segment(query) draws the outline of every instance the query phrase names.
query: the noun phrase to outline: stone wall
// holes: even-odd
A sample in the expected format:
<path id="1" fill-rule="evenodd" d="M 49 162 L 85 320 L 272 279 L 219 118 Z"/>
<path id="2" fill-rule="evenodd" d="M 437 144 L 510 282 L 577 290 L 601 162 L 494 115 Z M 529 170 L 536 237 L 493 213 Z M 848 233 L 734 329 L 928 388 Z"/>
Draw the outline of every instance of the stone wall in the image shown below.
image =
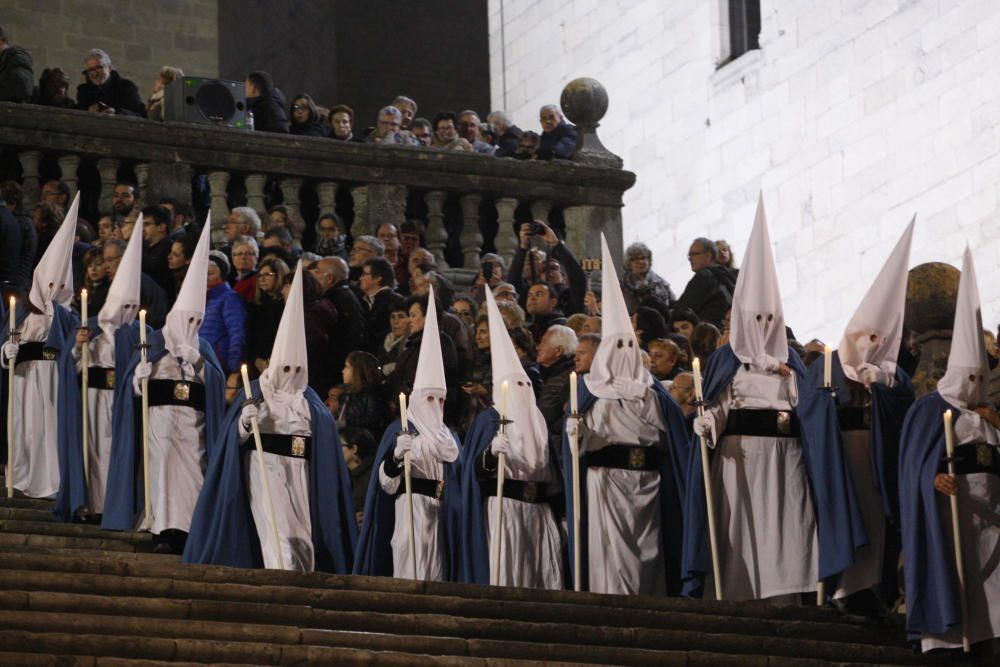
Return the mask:
<path id="1" fill-rule="evenodd" d="M 7 0 L 0 15 L 0 23 L 13 42 L 28 49 L 34 60 L 36 81 L 45 67 L 61 67 L 69 73 L 72 83 L 70 96 L 75 98 L 75 85 L 82 80 L 83 57 L 92 48 L 101 48 L 107 52 L 121 75 L 136 82 L 144 98 L 151 94 L 154 81 L 162 65 L 179 66 L 189 75 L 218 76 L 218 0 L 159 0 L 152 2 L 137 0 Z"/>
<path id="2" fill-rule="evenodd" d="M 696 235 L 729 239 L 740 258 L 751 227 L 757 192 L 764 193 L 788 320 L 801 340 L 817 337 L 837 341 L 851 313 L 912 214 L 918 214 L 911 265 L 936 260 L 957 264 L 967 241 L 974 248 L 986 327 L 995 327 L 1000 317 L 1000 226 L 996 215 L 1000 161 L 1000 3 L 984 0 L 762 0 L 761 48 L 717 70 L 722 55 L 725 0 L 641 0 L 613 3 L 596 0 L 489 0 L 492 106 L 508 108 L 522 128 L 538 130 L 538 106 L 557 101 L 565 81 L 582 75 L 597 78 L 606 86 L 612 103 L 599 131 L 604 142 L 638 176 L 637 185 L 625 194 L 624 242 L 642 239 L 654 249 L 654 267 L 680 291 L 690 276 L 685 250 Z"/>

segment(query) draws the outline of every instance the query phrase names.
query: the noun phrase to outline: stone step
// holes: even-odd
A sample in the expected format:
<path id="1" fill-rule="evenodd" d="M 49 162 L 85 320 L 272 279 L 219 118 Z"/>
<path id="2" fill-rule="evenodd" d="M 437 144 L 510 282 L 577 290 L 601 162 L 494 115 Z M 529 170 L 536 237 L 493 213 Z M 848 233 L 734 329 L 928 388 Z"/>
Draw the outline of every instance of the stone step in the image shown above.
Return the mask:
<path id="1" fill-rule="evenodd" d="M 57 655 L 38 653 L 22 653 L 6 651 L 0 651 L 0 665 L 14 667 L 208 667 L 207 663 L 126 659 L 102 656 L 83 656 Z M 247 663 L 217 663 L 211 663 L 211 667 L 254 667 Z"/>
<path id="2" fill-rule="evenodd" d="M 0 507 L 0 520 L 13 520 L 11 519 L 32 521 L 53 522 L 56 520 L 53 514 L 49 511 L 45 509 L 22 508 L 14 507 Z"/>
<path id="3" fill-rule="evenodd" d="M 0 520 L 0 532 L 80 538 L 99 539 L 112 539 L 135 544 L 152 544 L 154 536 L 150 533 L 127 531 L 106 531 L 95 525 L 75 523 L 66 523 L 54 521 L 30 521 L 18 519 Z"/>
<path id="4" fill-rule="evenodd" d="M 35 509 L 40 509 L 50 511 L 54 506 L 54 502 L 51 500 L 28 498 L 22 495 L 18 495 L 20 492 L 15 491 L 15 498 L 7 498 L 5 494 L 5 487 L 2 477 L 0 477 L 0 507 L 5 507 Z"/>
<path id="5" fill-rule="evenodd" d="M 106 538 L 90 538 L 66 536 L 57 536 L 40 534 L 0 532 L 0 546 L 11 546 L 80 549 L 96 550 L 110 552 L 129 552 L 142 551 L 151 552 L 153 547 L 152 543 L 136 543 L 110 537 Z M 105 533 L 110 536 L 114 536 L 114 533 Z"/>

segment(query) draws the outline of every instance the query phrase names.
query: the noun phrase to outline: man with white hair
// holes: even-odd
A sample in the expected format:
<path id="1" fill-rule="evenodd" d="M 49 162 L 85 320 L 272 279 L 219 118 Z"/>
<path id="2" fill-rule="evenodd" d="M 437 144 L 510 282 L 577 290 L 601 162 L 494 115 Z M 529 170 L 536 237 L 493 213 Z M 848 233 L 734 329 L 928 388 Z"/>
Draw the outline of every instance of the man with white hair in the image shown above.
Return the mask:
<path id="1" fill-rule="evenodd" d="M 376 129 L 364 140 L 368 143 L 386 144 L 416 145 L 416 141 L 410 132 L 402 129 L 403 115 L 397 106 L 389 105 L 381 109 L 378 114 Z"/>
<path id="2" fill-rule="evenodd" d="M 401 115 L 401 122 L 400 129 L 406 131 L 411 131 L 412 125 L 418 109 L 417 103 L 411 98 L 404 95 L 399 95 L 393 100 L 392 105 L 400 111 Z"/>
<path id="3" fill-rule="evenodd" d="M 541 136 L 537 156 L 538 160 L 570 159 L 576 149 L 577 134 L 576 127 L 566 122 L 558 105 L 551 104 L 541 107 L 539 114 L 543 132 Z"/>
<path id="4" fill-rule="evenodd" d="M 546 420 L 550 433 L 555 436 L 561 433 L 563 427 L 564 409 L 569 390 L 569 374 L 575 369 L 575 354 L 578 342 L 575 332 L 568 327 L 561 324 L 553 324 L 544 333 L 537 347 L 536 354 L 536 361 L 539 365 L 543 381 L 543 387 L 538 399 L 538 406 Z"/>
<path id="5" fill-rule="evenodd" d="M 461 112 L 458 117 L 458 123 L 459 135 L 468 141 L 472 146 L 474 152 L 487 155 L 493 155 L 495 148 L 490 144 L 483 141 L 479 138 L 479 131 L 482 123 L 478 114 L 476 111 L 469 109 Z"/>
<path id="6" fill-rule="evenodd" d="M 94 48 L 84 58 L 86 82 L 77 87 L 77 108 L 99 113 L 138 116 L 144 115 L 145 105 L 134 82 L 124 78 L 113 68 L 110 56 L 104 50 Z"/>
<path id="7" fill-rule="evenodd" d="M 224 226 L 224 232 L 226 241 L 231 244 L 237 240 L 240 236 L 249 236 L 256 239 L 259 234 L 261 227 L 261 221 L 259 215 L 254 209 L 245 206 L 243 207 L 237 207 L 232 209 L 228 219 Z"/>
<path id="8" fill-rule="evenodd" d="M 487 116 L 487 120 L 497 133 L 497 139 L 495 143 L 497 148 L 494 154 L 497 157 L 513 157 L 517 151 L 518 143 L 522 133 L 522 130 L 514 124 L 510 116 L 504 111 L 493 111 Z"/>

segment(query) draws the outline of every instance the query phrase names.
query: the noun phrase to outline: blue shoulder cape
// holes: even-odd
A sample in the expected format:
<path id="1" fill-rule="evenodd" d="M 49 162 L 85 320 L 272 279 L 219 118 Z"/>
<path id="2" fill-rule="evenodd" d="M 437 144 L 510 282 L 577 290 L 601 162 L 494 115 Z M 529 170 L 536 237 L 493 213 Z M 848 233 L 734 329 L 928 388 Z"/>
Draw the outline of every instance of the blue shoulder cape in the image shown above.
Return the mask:
<path id="1" fill-rule="evenodd" d="M 196 506 L 182 562 L 253 568 L 263 568 L 263 559 L 257 529 L 250 508 L 243 454 L 254 446 L 252 438 L 241 442 L 238 433 L 242 401 L 236 401 L 229 408 L 205 476 L 205 481 Z M 331 415 L 314 391 L 308 387 L 304 393 L 310 410 L 313 450 L 309 468 L 309 493 L 312 543 L 314 548 L 316 570 L 343 574 L 350 573 L 357 533 L 349 474 L 343 456 L 338 430 Z M 251 384 L 254 399 L 262 398 L 258 380 Z"/>
<path id="2" fill-rule="evenodd" d="M 82 422 L 82 407 L 74 360 L 72 355 L 79 323 L 77 314 L 58 304 L 53 304 L 53 318 L 45 346 L 57 350 L 56 357 L 58 383 L 56 405 L 58 423 L 56 447 L 60 477 L 56 504 L 52 511 L 55 517 L 62 521 L 71 521 L 77 511 L 86 505 L 86 481 L 84 475 L 80 426 Z M 7 375 L 5 371 L 0 392 L 0 400 L 4 417 L 0 437 L 0 462 L 6 465 L 7 451 Z M 22 299 L 15 314 L 16 324 L 19 330 L 29 312 Z M 7 310 L 2 312 L 3 325 L 0 329 L 0 345 L 6 342 L 9 335 Z"/>
<path id="3" fill-rule="evenodd" d="M 374 460 L 363 512 L 363 521 L 354 559 L 353 573 L 362 575 L 393 576 L 393 558 L 391 544 L 395 519 L 395 496 L 391 496 L 382 489 L 379 479 L 382 462 L 395 447 L 396 437 L 400 430 L 400 422 L 398 418 L 387 427 L 379 446 Z M 444 491 L 441 515 L 445 520 L 444 531 L 449 559 L 448 568 L 450 580 L 456 580 L 457 562 L 458 509 L 456 499 L 460 485 L 459 460 L 443 464 Z M 415 426 L 409 422 L 410 433 L 416 434 Z M 461 445 L 456 436 L 455 441 L 459 448 L 461 458 Z"/>
<path id="4" fill-rule="evenodd" d="M 936 391 L 916 401 L 906 415 L 900 440 L 899 473 L 899 492 L 902 545 L 906 558 L 904 573 L 907 608 L 906 628 L 909 639 L 916 643 L 924 633 L 940 634 L 961 623 L 952 535 L 939 511 L 938 498 L 943 496 L 933 488 L 940 461 L 946 456 L 943 413 L 950 408 L 955 414 L 961 413 Z"/>
<path id="5" fill-rule="evenodd" d="M 649 387 L 656 396 L 666 430 L 660 433 L 660 487 L 661 525 L 660 529 L 661 551 L 664 560 L 668 595 L 676 595 L 680 593 L 681 549 L 685 527 L 683 513 L 683 503 L 689 478 L 684 474 L 690 446 L 685 427 L 685 420 L 680 407 L 657 380 Z M 574 581 L 573 546 L 572 458 L 569 439 L 564 430 L 562 451 L 563 473 L 565 488 L 570 581 Z M 588 591 L 588 542 L 587 465 L 585 454 L 580 461 L 581 543 L 581 588 Z M 579 413 L 582 418 L 598 399 L 590 393 L 582 376 L 578 380 Z"/>
<path id="6" fill-rule="evenodd" d="M 141 357 L 139 348 L 132 347 L 122 373 L 116 373 L 112 419 L 112 445 L 105 498 L 105 509 L 101 527 L 108 530 L 133 530 L 145 504 L 143 479 L 141 403 L 133 393 L 133 376 Z M 210 344 L 199 338 L 200 350 L 204 363 L 205 389 L 205 440 L 208 459 L 212 458 L 213 448 L 218 436 L 224 409 L 225 377 Z M 148 334 L 147 360 L 152 364 L 167 355 L 162 330 Z M 118 355 L 126 353 L 126 348 L 116 348 L 116 366 Z"/>

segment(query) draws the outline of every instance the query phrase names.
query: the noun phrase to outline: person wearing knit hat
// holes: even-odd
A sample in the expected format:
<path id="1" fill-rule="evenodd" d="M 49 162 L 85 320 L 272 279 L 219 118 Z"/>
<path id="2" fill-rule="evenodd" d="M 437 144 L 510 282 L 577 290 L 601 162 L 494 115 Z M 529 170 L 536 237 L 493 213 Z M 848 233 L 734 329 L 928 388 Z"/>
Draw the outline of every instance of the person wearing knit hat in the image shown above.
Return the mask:
<path id="1" fill-rule="evenodd" d="M 534 588 L 560 589 L 564 586 L 560 536 L 549 500 L 560 493 L 556 461 L 550 454 L 546 422 L 537 405 L 532 385 L 520 361 L 491 291 L 484 291 L 488 317 L 493 386 L 493 406 L 480 413 L 470 427 L 462 453 L 462 487 L 459 580 L 469 583 L 489 584 L 496 564 L 491 561 L 495 553 L 490 547 L 496 534 L 498 454 L 505 454 L 505 475 L 502 519 L 503 523 L 498 585 Z M 502 432 L 500 426 L 501 415 L 506 421 Z"/>
<path id="2" fill-rule="evenodd" d="M 447 391 L 433 287 L 431 287 L 416 374 L 408 402 L 406 430 L 397 419 L 385 431 L 375 458 L 376 471 L 371 476 L 363 514 L 363 523 L 355 556 L 354 573 L 438 581 L 453 580 L 458 566 L 453 555 L 457 546 L 456 506 L 453 497 L 459 493 L 458 463 L 460 443 L 444 422 L 444 403 Z M 409 546 L 410 525 L 407 520 L 406 497 L 403 479 L 404 457 L 410 453 L 412 472 L 413 530 L 415 553 L 411 553 Z"/>
<path id="3" fill-rule="evenodd" d="M 210 345 L 199 336 L 206 303 L 206 282 L 211 226 L 206 222 L 176 300 L 167 316 L 165 326 L 148 337 L 147 361 L 141 361 L 140 349 L 133 351 L 124 373 L 116 382 L 113 411 L 112 448 L 102 527 L 111 530 L 131 530 L 149 525 L 156 538 L 156 551 L 179 553 L 183 548 L 206 468 L 218 436 L 224 408 L 225 377 Z M 142 417 L 136 406 L 143 377 L 148 379 L 149 476 L 151 517 L 146 518 L 143 477 L 135 473 L 143 467 Z"/>
<path id="4" fill-rule="evenodd" d="M 280 567 L 303 572 L 318 570 L 343 574 L 350 573 L 357 533 L 350 478 L 334 420 L 317 394 L 309 387 L 302 282 L 302 264 L 297 265 L 270 357 L 270 365 L 250 387 L 255 401 L 236 401 L 226 415 L 216 456 L 212 458 L 192 521 L 190 534 L 184 553 L 184 562 L 275 569 Z M 251 418 L 257 419 L 263 453 L 264 477 L 252 432 Z M 270 523 L 272 507 L 277 526 Z M 273 505 L 268 506 L 267 484 Z"/>
<path id="5" fill-rule="evenodd" d="M 213 250 L 208 254 L 207 275 L 207 293 L 204 312 L 204 319 L 199 335 L 211 345 L 226 376 L 238 370 L 243 357 L 247 339 L 247 316 L 245 303 L 240 295 L 228 284 L 229 261 L 221 251 Z"/>
<path id="6" fill-rule="evenodd" d="M 119 264 L 100 311 L 83 324 L 77 336 L 78 347 L 74 350 L 78 371 L 82 362 L 82 346 L 87 345 L 89 356 L 88 383 L 88 470 L 86 511 L 91 515 L 99 518 L 103 511 L 112 444 L 114 379 L 122 374 L 139 340 L 139 333 L 137 319 L 140 307 L 142 235 L 142 213 L 140 215 Z M 76 440 L 82 449 L 82 436 L 78 430 Z"/>
<path id="7" fill-rule="evenodd" d="M 14 488 L 32 498 L 60 498 L 54 514 L 62 520 L 69 522 L 86 501 L 81 449 L 71 446 L 81 421 L 81 404 L 72 355 L 79 318 L 68 309 L 74 294 L 72 256 L 79 205 L 78 192 L 67 214 L 35 269 L 28 298 L 16 304 L 16 340 L 9 340 L 7 303 L 3 304 L 0 364 L 5 369 L 15 363 L 13 415 L 6 415 L 8 382 L 3 380 L 2 402 L 5 418 L 13 421 L 13 462 L 7 462 L 7 428 L 2 429 L 0 455 L 5 463 L 10 463 L 6 473 Z"/>
<path id="8" fill-rule="evenodd" d="M 643 366 L 639 346 L 606 240 L 602 237 L 602 276 L 603 294 L 601 339 L 588 373 L 578 380 L 579 403 L 577 416 L 567 416 L 562 446 L 563 480 L 572 480 L 571 438 L 578 438 L 580 453 L 581 588 L 599 593 L 676 595 L 680 589 L 680 551 L 683 529 L 681 509 L 685 486 L 683 474 L 690 446 L 680 408 Z M 567 481 L 567 525 L 574 526 L 572 494 Z M 575 554 L 573 531 L 569 533 L 569 554 Z"/>
<path id="9" fill-rule="evenodd" d="M 1000 637 L 1000 570 L 995 559 L 1000 543 L 1000 419 L 994 409 L 985 404 L 989 374 L 975 269 L 971 251 L 965 248 L 946 374 L 938 381 L 936 391 L 916 401 L 905 418 L 900 443 L 899 468 L 899 493 L 903 550 L 905 554 L 906 628 L 909 639 L 923 650 L 961 647 L 964 633 L 972 645 Z M 953 542 L 950 496 L 957 496 L 967 610 L 963 615 Z M 948 474 L 944 416 L 947 410 L 952 414 L 955 475 Z M 987 662 L 995 665 L 996 653 Z M 995 647 L 984 645 L 986 652 Z"/>
<path id="10" fill-rule="evenodd" d="M 711 447 L 710 484 L 714 500 L 722 597 L 728 601 L 788 597 L 817 590 L 817 523 L 799 439 L 799 423 L 795 413 L 801 383 L 805 380 L 805 369 L 797 354 L 789 351 L 778 282 L 761 195 L 733 299 L 730 342 L 711 354 L 704 375 L 705 413 L 694 420 L 694 430 Z M 685 501 L 684 593 L 700 596 L 706 575 L 711 575 L 705 491 L 700 447 L 692 447 L 688 468 L 688 491 Z"/>
<path id="11" fill-rule="evenodd" d="M 886 603 L 894 603 L 897 589 L 894 575 L 899 556 L 897 470 L 899 436 L 906 413 L 915 398 L 910 376 L 896 363 L 902 338 L 910 248 L 915 221 L 911 221 L 849 322 L 836 354 L 831 355 L 831 389 L 824 388 L 824 364 L 820 358 L 809 367 L 807 379 L 800 388 L 800 400 L 796 410 L 802 425 L 802 445 L 816 509 L 819 551 L 819 575 L 836 604 L 852 613 L 878 616 L 882 608 L 876 591 L 887 594 Z"/>

